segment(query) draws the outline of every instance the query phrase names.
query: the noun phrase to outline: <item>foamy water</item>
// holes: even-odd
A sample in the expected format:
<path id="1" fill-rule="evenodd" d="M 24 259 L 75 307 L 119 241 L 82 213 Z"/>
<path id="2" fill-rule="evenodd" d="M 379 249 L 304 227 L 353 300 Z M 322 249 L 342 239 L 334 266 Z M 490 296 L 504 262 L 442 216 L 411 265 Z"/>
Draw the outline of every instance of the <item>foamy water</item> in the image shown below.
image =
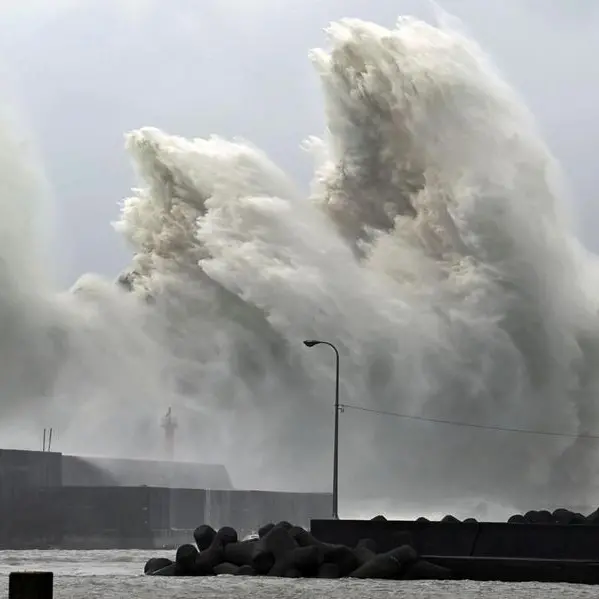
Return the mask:
<path id="1" fill-rule="evenodd" d="M 334 581 L 310 579 L 305 580 L 222 576 L 195 578 L 159 578 L 142 576 L 143 565 L 150 555 L 146 552 L 132 551 L 34 551 L 22 552 L 2 551 L 0 555 L 0 595 L 7 595 L 8 572 L 18 570 L 50 570 L 55 572 L 55 597 L 60 598 L 122 599 L 133 597 L 140 599 L 195 599 L 199 596 L 209 599 L 232 597 L 236 599 L 302 599 L 328 597 L 335 599 L 364 599 L 372 597 L 407 597 L 417 599 L 499 598 L 526 599 L 539 597 L 561 599 L 565 596 L 574 599 L 596 598 L 596 587 L 576 585 L 481 583 L 469 582 L 360 581 L 338 580 Z"/>
<path id="2" fill-rule="evenodd" d="M 240 488 L 329 489 L 334 357 L 326 346 L 307 350 L 301 340 L 318 337 L 336 344 L 341 354 L 342 402 L 356 406 L 474 424 L 576 434 L 599 431 L 599 318 L 596 258 L 583 250 L 573 234 L 559 169 L 540 137 L 533 118 L 475 43 L 457 32 L 402 18 L 393 31 L 355 19 L 336 23 L 327 30 L 328 48 L 310 54 L 322 85 L 328 128 L 322 139 L 310 138 L 307 144 L 315 159 L 315 177 L 308 195 L 257 148 L 241 140 L 184 139 L 150 127 L 129 133 L 126 143 L 140 182 L 124 203 L 117 228 L 129 242 L 134 258 L 118 284 L 88 274 L 65 294 L 43 280 L 44 253 L 31 232 L 37 200 L 18 147 L 0 152 L 3 191 L 0 211 L 2 272 L 0 368 L 4 437 L 19 445 L 30 441 L 49 422 L 55 422 L 61 451 L 149 456 L 158 454 L 158 417 L 171 404 L 179 420 L 178 451 L 189 458 L 225 463 Z M 472 498 L 523 507 L 591 502 L 596 441 L 457 427 L 345 410 L 341 418 L 341 493 L 344 500 L 361 495 L 422 503 Z"/>

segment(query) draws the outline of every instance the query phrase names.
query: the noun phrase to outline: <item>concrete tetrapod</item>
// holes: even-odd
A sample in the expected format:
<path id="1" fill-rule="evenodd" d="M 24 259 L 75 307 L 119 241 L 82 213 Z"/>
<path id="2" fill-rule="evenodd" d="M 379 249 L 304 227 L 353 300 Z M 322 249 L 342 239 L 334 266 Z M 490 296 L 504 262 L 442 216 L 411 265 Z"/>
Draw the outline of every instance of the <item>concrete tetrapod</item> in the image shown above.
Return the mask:
<path id="1" fill-rule="evenodd" d="M 531 510 L 523 514 L 514 514 L 506 521 L 509 523 L 535 524 L 553 524 L 568 525 L 599 524 L 599 509 L 586 516 L 578 512 L 574 512 L 564 508 L 558 508 L 551 512 L 548 510 Z"/>
<path id="2" fill-rule="evenodd" d="M 354 548 L 339 544 L 324 543 L 302 528 L 286 522 L 265 525 L 261 528 L 257 539 L 239 541 L 236 531 L 228 526 L 216 531 L 208 525 L 199 526 L 194 532 L 195 544 L 184 544 L 177 549 L 174 562 L 167 558 L 151 558 L 145 565 L 144 574 L 156 576 L 193 576 L 234 575 L 249 576 L 258 575 L 295 578 L 302 577 L 328 578 L 435 579 L 452 578 L 449 569 L 421 560 L 408 535 L 398 535 L 397 539 L 399 546 L 385 553 L 378 553 L 376 543 L 370 539 L 361 539 Z"/>

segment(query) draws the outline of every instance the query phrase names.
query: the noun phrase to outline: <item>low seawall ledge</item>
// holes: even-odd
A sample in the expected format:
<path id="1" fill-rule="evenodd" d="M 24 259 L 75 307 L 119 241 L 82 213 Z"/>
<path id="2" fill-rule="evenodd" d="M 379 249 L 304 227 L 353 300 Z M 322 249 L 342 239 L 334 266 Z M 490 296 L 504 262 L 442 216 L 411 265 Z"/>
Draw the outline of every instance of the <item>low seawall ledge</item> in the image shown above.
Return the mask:
<path id="1" fill-rule="evenodd" d="M 310 532 L 320 541 L 354 546 L 360 539 L 369 538 L 374 540 L 383 551 L 393 547 L 399 534 L 410 533 L 416 548 L 423 556 L 458 556 L 561 560 L 584 560 L 599 561 L 599 524 L 578 524 L 574 525 L 484 522 L 441 522 L 419 521 L 354 520 L 311 519 Z"/>

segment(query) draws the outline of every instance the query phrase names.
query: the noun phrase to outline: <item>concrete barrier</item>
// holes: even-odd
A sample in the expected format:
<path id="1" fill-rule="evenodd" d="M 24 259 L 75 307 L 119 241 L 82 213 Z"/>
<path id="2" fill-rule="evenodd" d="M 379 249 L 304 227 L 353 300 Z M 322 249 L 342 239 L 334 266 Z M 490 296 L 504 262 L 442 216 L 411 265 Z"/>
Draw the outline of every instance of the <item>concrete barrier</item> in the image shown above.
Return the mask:
<path id="1" fill-rule="evenodd" d="M 497 523 L 460 523 L 396 521 L 312 520 L 310 530 L 315 537 L 324 542 L 354 545 L 362 538 L 373 538 L 383 551 L 396 545 L 394 539 L 399 533 L 407 532 L 412 535 L 415 546 L 422 555 L 449 556 L 505 557 L 516 558 L 566 560 L 599 560 L 599 525 L 523 524 Z"/>
<path id="2" fill-rule="evenodd" d="M 52 547 L 69 549 L 154 548 L 170 537 L 177 539 L 190 535 L 199 523 L 206 523 L 219 528 L 227 522 L 233 523 L 242 536 L 254 531 L 270 519 L 295 521 L 308 527 L 310 519 L 326 516 L 330 510 L 330 495 L 256 491 L 210 491 L 198 489 L 170 489 L 147 487 L 54 487 L 49 489 L 29 488 L 8 497 L 0 497 L 0 513 L 11 516 L 0 519 L 0 548 L 11 549 L 42 548 Z"/>
<path id="3" fill-rule="evenodd" d="M 599 584 L 599 564 L 593 561 L 575 560 L 528 559 L 516 558 L 476 557 L 426 556 L 427 561 L 451 571 L 453 579 L 464 580 L 514 582 L 534 582 L 584 584 L 595 585 Z"/>
<path id="4" fill-rule="evenodd" d="M 52 599 L 53 595 L 53 572 L 11 572 L 9 575 L 9 591 L 8 595 L 9 599 Z"/>
<path id="5" fill-rule="evenodd" d="M 58 453 L 0 449 L 0 536 L 0 548 L 13 549 L 42 548 L 152 548 L 165 539 L 186 537 L 201 523 L 208 523 L 216 527 L 233 524 L 243 536 L 270 520 L 291 520 L 308 527 L 310 519 L 329 515 L 331 499 L 329 494 L 233 490 L 226 468 L 220 465 L 64 456 Z"/>
<path id="6" fill-rule="evenodd" d="M 89 457 L 62 455 L 62 486 L 107 487 L 121 486 L 125 487 L 146 486 L 162 488 L 213 489 L 233 490 L 233 485 L 226 467 L 221 464 L 205 464 L 201 463 L 115 458 Z"/>

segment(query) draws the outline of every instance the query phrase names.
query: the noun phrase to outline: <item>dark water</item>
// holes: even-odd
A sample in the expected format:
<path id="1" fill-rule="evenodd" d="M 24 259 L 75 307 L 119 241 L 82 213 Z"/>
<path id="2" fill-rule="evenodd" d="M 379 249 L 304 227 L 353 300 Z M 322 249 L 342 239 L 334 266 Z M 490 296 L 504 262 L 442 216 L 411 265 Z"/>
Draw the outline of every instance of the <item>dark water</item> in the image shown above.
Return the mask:
<path id="1" fill-rule="evenodd" d="M 452 582 L 336 581 L 228 577 L 194 578 L 151 578 L 142 576 L 143 566 L 148 557 L 159 555 L 159 552 L 135 551 L 0 551 L 0 597 L 7 597 L 8 573 L 15 570 L 52 570 L 55 574 L 55 597 L 74 599 L 116 598 L 147 599 L 151 598 L 176 599 L 247 598 L 291 599 L 310 598 L 352 599 L 379 597 L 411 597 L 424 599 L 508 597 L 512 599 L 544 598 L 548 599 L 559 598 L 595 599 L 599 593 L 597 587 L 573 585 L 510 584 L 496 583 Z"/>

